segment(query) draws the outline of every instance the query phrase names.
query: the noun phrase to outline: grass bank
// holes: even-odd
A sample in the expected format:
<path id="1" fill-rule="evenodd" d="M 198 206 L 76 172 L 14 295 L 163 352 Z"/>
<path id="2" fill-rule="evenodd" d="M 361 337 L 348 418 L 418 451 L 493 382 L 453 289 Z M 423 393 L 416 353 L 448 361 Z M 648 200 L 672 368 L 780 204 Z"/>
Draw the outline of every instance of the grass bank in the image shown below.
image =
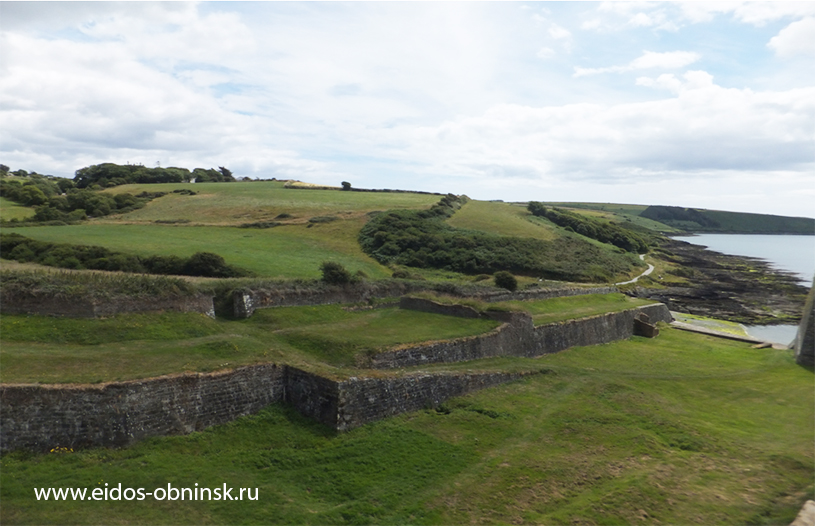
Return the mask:
<path id="1" fill-rule="evenodd" d="M 18 315 L 0 315 L 3 351 L 0 355 L 0 380 L 10 383 L 86 383 L 143 378 L 186 371 L 203 372 L 262 362 L 297 363 L 314 363 L 332 366 L 354 366 L 358 357 L 392 345 L 476 335 L 494 329 L 499 323 L 491 320 L 456 318 L 394 308 L 348 312 L 336 304 L 310 307 L 295 307 L 258 310 L 251 318 L 244 320 L 214 320 L 197 313 L 168 313 L 124 314 L 105 319 L 76 319 Z"/>
<path id="2" fill-rule="evenodd" d="M 815 430 L 815 403 L 812 399 L 812 371 L 797 367 L 787 351 L 749 349 L 748 345 L 667 329 L 655 340 L 638 338 L 606 345 L 578 348 L 535 360 L 553 372 L 452 400 L 437 409 L 402 415 L 339 435 L 278 405 L 259 414 L 188 436 L 151 439 L 126 449 L 42 454 L 12 453 L 0 458 L 0 520 L 5 524 L 371 524 L 547 523 L 551 524 L 788 524 L 813 491 L 813 434 Z M 36 502 L 33 487 L 114 487 L 120 483 L 125 487 L 213 487 L 258 488 L 258 501 L 146 501 Z"/>

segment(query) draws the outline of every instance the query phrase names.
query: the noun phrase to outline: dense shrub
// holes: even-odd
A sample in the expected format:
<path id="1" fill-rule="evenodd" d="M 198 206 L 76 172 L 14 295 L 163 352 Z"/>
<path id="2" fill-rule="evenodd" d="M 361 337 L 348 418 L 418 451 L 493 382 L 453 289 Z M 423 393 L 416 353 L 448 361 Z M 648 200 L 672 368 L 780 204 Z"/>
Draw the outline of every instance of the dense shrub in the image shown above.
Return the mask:
<path id="1" fill-rule="evenodd" d="M 495 273 L 494 278 L 495 286 L 503 288 L 512 291 L 517 290 L 518 285 L 517 280 L 511 273 L 504 271 L 500 271 Z"/>
<path id="2" fill-rule="evenodd" d="M 636 253 L 647 253 L 649 244 L 638 234 L 617 224 L 591 218 L 572 212 L 555 207 L 547 208 L 541 203 L 532 201 L 528 205 L 528 209 L 533 215 L 546 218 L 565 229 L 605 243 L 611 244 L 626 251 Z"/>
<path id="3" fill-rule="evenodd" d="M 327 261 L 322 263 L 320 269 L 322 273 L 322 279 L 325 283 L 337 285 L 347 284 L 352 281 L 352 275 L 342 264 L 335 262 Z"/>
<path id="4" fill-rule="evenodd" d="M 187 259 L 174 256 L 153 256 L 143 257 L 115 252 L 103 247 L 82 245 L 60 244 L 36 241 L 17 234 L 0 233 L 0 257 L 25 262 L 33 262 L 54 267 L 76 269 L 88 269 L 171 275 L 183 275 L 213 277 L 241 277 L 249 273 L 226 264 L 222 257 L 213 253 L 199 252 Z"/>

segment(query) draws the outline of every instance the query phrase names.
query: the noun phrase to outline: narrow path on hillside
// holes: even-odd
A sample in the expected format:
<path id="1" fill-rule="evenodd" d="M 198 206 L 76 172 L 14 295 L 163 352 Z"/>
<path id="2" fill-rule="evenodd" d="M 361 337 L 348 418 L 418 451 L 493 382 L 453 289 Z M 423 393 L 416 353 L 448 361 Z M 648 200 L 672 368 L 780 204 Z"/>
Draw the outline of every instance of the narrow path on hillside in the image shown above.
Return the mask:
<path id="1" fill-rule="evenodd" d="M 638 281 L 639 279 L 652 273 L 654 266 L 648 263 L 648 269 L 638 276 L 628 281 L 623 282 L 615 283 L 615 285 L 624 285 L 634 283 Z M 640 259 L 644 261 L 644 254 L 640 254 Z"/>

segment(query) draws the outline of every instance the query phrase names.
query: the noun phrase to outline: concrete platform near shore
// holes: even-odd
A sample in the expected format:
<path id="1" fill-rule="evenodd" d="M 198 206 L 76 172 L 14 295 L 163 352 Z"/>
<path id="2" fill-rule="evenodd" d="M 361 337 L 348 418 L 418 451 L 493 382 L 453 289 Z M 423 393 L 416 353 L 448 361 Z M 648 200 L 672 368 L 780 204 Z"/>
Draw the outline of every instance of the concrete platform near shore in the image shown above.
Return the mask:
<path id="1" fill-rule="evenodd" d="M 670 325 L 678 329 L 727 339 L 749 343 L 758 344 L 764 344 L 768 342 L 748 336 L 742 336 L 726 332 L 711 329 L 684 322 L 674 321 Z"/>

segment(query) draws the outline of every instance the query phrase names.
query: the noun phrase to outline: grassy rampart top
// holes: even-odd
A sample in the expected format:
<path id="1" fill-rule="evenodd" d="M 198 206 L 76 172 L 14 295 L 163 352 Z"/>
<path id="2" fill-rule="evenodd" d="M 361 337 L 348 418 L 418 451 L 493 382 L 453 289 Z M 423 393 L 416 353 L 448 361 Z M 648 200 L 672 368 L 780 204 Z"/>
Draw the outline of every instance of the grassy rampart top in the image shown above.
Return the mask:
<path id="1" fill-rule="evenodd" d="M 104 319 L 76 319 L 0 314 L 0 335 L 3 351 L 0 355 L 0 380 L 9 383 L 84 383 L 143 378 L 187 371 L 203 372 L 263 362 L 273 362 L 316 367 L 331 374 L 341 374 L 341 369 L 354 369 L 370 355 L 400 344 L 409 344 L 485 334 L 499 326 L 500 322 L 487 319 L 468 319 L 400 309 L 393 307 L 365 310 L 351 310 L 338 305 L 262 309 L 246 320 L 212 319 L 200 314 L 166 313 L 126 314 Z M 626 309 L 648 302 L 631 300 L 620 294 L 581 296 L 524 302 L 508 302 L 505 308 L 530 312 L 536 324 Z"/>

